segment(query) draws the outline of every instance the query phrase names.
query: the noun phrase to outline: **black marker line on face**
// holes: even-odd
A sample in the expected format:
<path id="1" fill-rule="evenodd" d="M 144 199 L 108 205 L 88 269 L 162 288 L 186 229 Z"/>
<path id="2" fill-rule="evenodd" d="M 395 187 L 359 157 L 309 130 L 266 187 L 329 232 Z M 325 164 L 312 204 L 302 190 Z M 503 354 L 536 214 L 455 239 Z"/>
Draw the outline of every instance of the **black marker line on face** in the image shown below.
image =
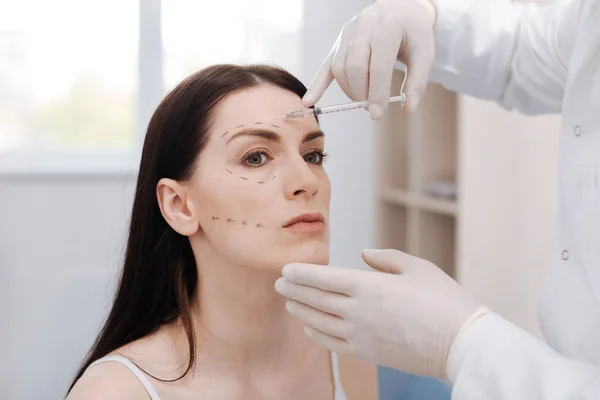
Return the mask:
<path id="1" fill-rule="evenodd" d="M 230 131 L 227 131 L 220 137 L 224 138 L 229 132 Z"/>
<path id="2" fill-rule="evenodd" d="M 245 177 L 241 177 L 240 175 L 240 179 L 247 180 L 249 179 Z"/>
<path id="3" fill-rule="evenodd" d="M 270 179 L 272 180 L 276 178 L 276 176 L 274 176 Z"/>
<path id="4" fill-rule="evenodd" d="M 227 169 L 225 169 L 228 173 L 232 174 L 232 171 L 231 171 Z"/>
<path id="5" fill-rule="evenodd" d="M 280 126 L 275 124 L 272 124 L 270 125 L 276 128 L 280 128 Z"/>
<path id="6" fill-rule="evenodd" d="M 260 223 L 256 224 L 257 229 L 258 228 L 264 228 L 265 226 L 264 224 Z M 250 223 L 244 220 L 240 223 L 245 226 L 250 225 Z M 233 223 L 236 221 L 231 218 L 227 218 L 227 222 L 229 223 Z M 216 216 L 212 216 L 212 220 L 220 220 L 221 218 Z"/>

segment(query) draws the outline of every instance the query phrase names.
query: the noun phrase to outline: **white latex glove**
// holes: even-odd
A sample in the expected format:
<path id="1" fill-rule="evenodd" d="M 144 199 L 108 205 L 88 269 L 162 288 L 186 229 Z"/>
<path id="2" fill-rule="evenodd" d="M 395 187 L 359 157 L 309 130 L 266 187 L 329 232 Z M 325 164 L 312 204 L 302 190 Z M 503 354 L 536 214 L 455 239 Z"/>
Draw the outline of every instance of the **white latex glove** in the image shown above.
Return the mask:
<path id="1" fill-rule="evenodd" d="M 305 105 L 312 106 L 319 100 L 334 78 L 347 96 L 356 101 L 368 100 L 371 118 L 380 119 L 387 110 L 390 93 L 393 69 L 397 59 L 406 64 L 408 73 L 405 89 L 407 97 L 406 107 L 411 113 L 415 109 L 426 88 L 435 53 L 433 30 L 436 19 L 436 9 L 432 0 L 378 0 L 364 9 L 344 25 L 337 40 L 313 81 L 303 99 Z"/>
<path id="2" fill-rule="evenodd" d="M 487 312 L 465 293 L 457 283 L 432 263 L 395 250 L 367 250 L 362 253 L 365 262 L 379 271 L 370 271 L 304 264 L 288 264 L 282 271 L 283 277 L 276 282 L 275 287 L 279 293 L 290 299 L 286 305 L 288 311 L 306 324 L 307 334 L 320 344 L 334 352 L 362 358 L 374 363 L 418 375 L 445 379 L 448 354 L 461 329 L 477 317 Z"/>

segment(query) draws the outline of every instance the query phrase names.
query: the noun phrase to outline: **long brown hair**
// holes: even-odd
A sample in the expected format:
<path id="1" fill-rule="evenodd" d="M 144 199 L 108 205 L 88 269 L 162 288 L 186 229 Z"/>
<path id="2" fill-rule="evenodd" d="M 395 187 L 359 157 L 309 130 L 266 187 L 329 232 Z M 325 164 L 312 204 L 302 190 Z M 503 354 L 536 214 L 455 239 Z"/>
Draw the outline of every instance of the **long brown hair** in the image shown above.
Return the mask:
<path id="1" fill-rule="evenodd" d="M 288 72 L 278 68 L 262 65 L 241 66 L 237 65 L 216 65 L 202 70 L 187 78 L 171 91 L 158 106 L 151 119 L 145 137 L 121 276 L 110 312 L 100 332 L 70 386 L 69 392 L 92 362 L 129 343 L 153 333 L 164 324 L 179 319 L 187 336 L 189 348 L 189 360 L 186 371 L 177 380 L 185 376 L 196 363 L 196 343 L 191 312 L 191 303 L 197 287 L 197 272 L 195 260 L 188 238 L 177 233 L 163 219 L 156 198 L 156 186 L 161 177 L 182 181 L 190 179 L 198 156 L 206 145 L 215 107 L 227 96 L 236 91 L 265 84 L 277 86 L 303 97 L 307 89 L 301 82 Z"/>

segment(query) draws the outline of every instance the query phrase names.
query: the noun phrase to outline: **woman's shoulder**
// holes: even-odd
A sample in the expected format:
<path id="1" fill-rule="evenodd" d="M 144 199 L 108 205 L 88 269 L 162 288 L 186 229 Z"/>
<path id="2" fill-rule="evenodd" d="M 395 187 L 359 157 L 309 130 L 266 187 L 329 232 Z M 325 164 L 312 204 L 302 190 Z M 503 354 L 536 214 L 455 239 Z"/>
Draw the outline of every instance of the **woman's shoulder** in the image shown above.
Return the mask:
<path id="1" fill-rule="evenodd" d="M 81 399 L 92 400 L 108 398 L 118 400 L 124 399 L 145 400 L 150 399 L 147 389 L 141 379 L 148 379 L 136 376 L 136 373 L 144 375 L 140 368 L 146 368 L 140 362 L 159 359 L 163 361 L 162 353 L 164 346 L 164 333 L 159 331 L 155 334 L 129 343 L 102 358 L 103 362 L 96 363 L 89 367 L 75 385 L 66 400 L 77 400 Z"/>
<path id="2" fill-rule="evenodd" d="M 138 400 L 147 400 L 150 398 L 143 384 L 129 368 L 123 363 L 116 361 L 109 362 L 101 362 L 87 369 L 68 395 L 67 400 L 95 400 L 106 399 L 123 400 L 127 399 Z"/>

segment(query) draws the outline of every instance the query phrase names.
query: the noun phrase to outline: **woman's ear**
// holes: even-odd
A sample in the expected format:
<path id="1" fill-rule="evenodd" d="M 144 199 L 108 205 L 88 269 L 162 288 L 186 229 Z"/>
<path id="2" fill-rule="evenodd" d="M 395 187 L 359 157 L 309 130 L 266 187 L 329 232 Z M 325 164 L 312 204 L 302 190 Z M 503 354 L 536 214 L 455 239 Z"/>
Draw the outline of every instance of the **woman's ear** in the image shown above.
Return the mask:
<path id="1" fill-rule="evenodd" d="M 193 208 L 189 205 L 187 196 L 189 189 L 175 180 L 164 178 L 158 182 L 156 190 L 158 203 L 163 217 L 166 221 L 175 231 L 184 236 L 191 236 L 197 233 L 200 228 L 199 222 L 194 214 Z"/>

